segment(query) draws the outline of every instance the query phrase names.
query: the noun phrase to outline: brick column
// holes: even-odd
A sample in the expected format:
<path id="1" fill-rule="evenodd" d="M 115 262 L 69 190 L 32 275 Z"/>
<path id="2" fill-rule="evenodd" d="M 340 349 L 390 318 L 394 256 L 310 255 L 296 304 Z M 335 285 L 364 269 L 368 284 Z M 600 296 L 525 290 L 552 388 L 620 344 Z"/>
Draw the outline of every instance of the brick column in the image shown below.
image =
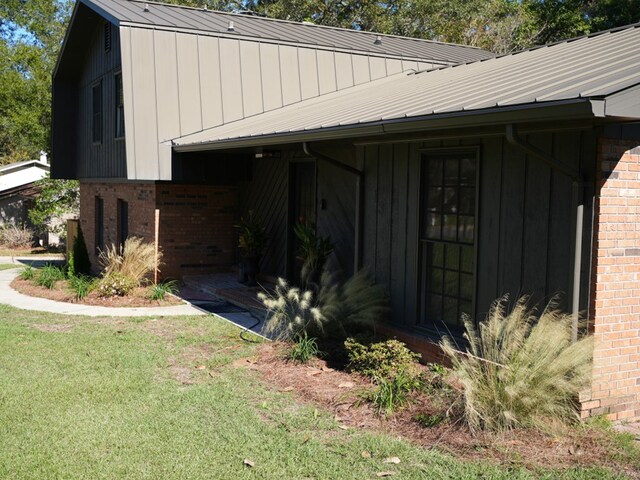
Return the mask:
<path id="1" fill-rule="evenodd" d="M 595 342 L 592 389 L 583 399 L 583 416 L 605 414 L 610 420 L 640 419 L 640 146 L 640 141 L 630 141 L 599 138 L 595 205 L 591 307 L 591 326 Z"/>

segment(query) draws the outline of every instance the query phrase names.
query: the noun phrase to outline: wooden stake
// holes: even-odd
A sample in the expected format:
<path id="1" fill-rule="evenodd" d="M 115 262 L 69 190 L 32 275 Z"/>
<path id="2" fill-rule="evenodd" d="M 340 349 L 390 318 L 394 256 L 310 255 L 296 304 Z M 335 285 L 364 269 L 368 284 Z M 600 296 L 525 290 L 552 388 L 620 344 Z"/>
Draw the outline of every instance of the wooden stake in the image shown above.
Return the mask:
<path id="1" fill-rule="evenodd" d="M 155 208 L 155 264 L 154 279 L 154 283 L 157 284 L 158 282 L 158 275 L 159 267 L 158 263 L 159 241 L 159 224 L 160 210 Z"/>

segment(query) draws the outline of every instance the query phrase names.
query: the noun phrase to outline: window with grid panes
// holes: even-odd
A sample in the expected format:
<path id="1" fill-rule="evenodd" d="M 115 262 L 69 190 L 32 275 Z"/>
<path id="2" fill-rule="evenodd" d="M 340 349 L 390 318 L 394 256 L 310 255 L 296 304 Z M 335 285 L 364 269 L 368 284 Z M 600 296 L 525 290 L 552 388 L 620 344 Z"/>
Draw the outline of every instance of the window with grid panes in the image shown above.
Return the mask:
<path id="1" fill-rule="evenodd" d="M 475 245 L 476 229 L 476 151 L 449 153 L 429 153 L 422 156 L 422 186 L 420 243 L 422 264 L 421 301 L 421 322 L 424 326 L 439 325 L 455 329 L 461 326 L 462 313 L 473 314 Z"/>

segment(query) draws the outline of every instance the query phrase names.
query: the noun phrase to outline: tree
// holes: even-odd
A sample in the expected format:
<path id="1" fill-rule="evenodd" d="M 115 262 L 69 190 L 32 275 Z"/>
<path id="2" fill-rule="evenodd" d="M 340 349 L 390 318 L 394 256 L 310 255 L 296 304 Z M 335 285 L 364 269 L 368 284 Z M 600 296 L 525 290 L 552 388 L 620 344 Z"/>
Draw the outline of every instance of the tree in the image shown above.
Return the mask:
<path id="1" fill-rule="evenodd" d="M 30 158 L 36 158 L 41 150 L 50 151 L 51 97 L 51 76 L 62 40 L 72 4 L 71 0 L 3 0 L 0 4 L 0 163 L 9 163 Z"/>
<path id="2" fill-rule="evenodd" d="M 39 190 L 39 195 L 36 197 L 34 206 L 29 212 L 29 217 L 34 226 L 43 230 L 48 230 L 62 233 L 65 227 L 57 220 L 70 213 L 75 214 L 79 214 L 79 182 L 75 180 L 66 180 L 52 179 L 47 177 L 36 182 L 36 186 Z"/>

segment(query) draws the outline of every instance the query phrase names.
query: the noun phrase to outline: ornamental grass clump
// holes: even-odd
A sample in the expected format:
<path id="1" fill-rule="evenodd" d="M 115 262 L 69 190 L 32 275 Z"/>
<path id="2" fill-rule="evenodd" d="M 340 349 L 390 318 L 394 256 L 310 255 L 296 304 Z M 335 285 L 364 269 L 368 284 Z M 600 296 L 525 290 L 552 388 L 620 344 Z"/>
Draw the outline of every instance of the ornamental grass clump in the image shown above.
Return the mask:
<path id="1" fill-rule="evenodd" d="M 273 294 L 262 292 L 258 293 L 258 297 L 269 311 L 271 315 L 265 324 L 263 331 L 265 335 L 282 340 L 293 340 L 306 334 L 315 337 L 322 335 L 326 319 L 316 304 L 313 292 L 309 291 L 303 291 L 298 288 L 290 286 L 286 280 L 279 278 Z"/>
<path id="2" fill-rule="evenodd" d="M 145 243 L 141 237 L 130 237 L 125 240 L 124 247 L 121 252 L 119 247 L 113 244 L 99 253 L 99 260 L 103 269 L 102 276 L 106 278 L 116 273 L 130 280 L 137 286 L 156 268 L 156 264 L 155 247 L 153 243 Z M 158 264 L 162 257 L 161 252 L 158 252 Z"/>
<path id="3" fill-rule="evenodd" d="M 527 297 L 520 298 L 509 311 L 508 298 L 504 297 L 494 302 L 486 318 L 477 329 L 470 318 L 464 319 L 468 347 L 466 352 L 461 352 L 450 338 L 445 338 L 440 345 L 452 363 L 454 374 L 463 386 L 465 420 L 471 428 L 498 431 L 521 427 L 548 428 L 559 422 L 567 423 L 578 419 L 577 401 L 579 392 L 589 385 L 593 345 L 591 337 L 585 337 L 572 344 L 572 316 L 559 311 L 554 303 L 550 303 L 538 318 L 534 309 L 527 308 Z"/>

